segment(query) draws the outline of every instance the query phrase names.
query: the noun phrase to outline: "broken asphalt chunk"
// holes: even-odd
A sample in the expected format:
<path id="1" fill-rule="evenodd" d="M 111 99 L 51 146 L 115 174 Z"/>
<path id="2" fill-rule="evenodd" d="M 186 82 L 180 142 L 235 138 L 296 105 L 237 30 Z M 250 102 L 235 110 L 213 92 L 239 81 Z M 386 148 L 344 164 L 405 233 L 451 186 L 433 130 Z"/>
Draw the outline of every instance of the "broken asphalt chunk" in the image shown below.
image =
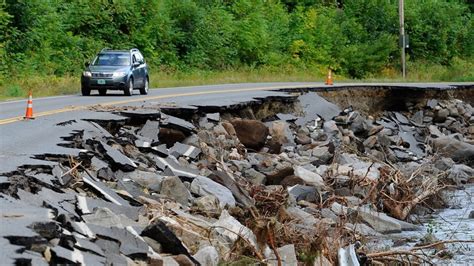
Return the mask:
<path id="1" fill-rule="evenodd" d="M 142 240 L 140 236 L 136 236 L 136 235 L 123 228 L 99 226 L 100 225 L 90 224 L 89 227 L 91 231 L 95 233 L 97 237 L 104 237 L 107 239 L 114 239 L 118 241 L 119 245 L 120 252 L 126 256 L 137 258 L 146 258 L 148 251 L 148 245 Z"/>
<path id="2" fill-rule="evenodd" d="M 91 187 L 106 199 L 113 203 L 117 205 L 125 206 L 129 206 L 131 205 L 127 201 L 122 198 L 114 191 L 108 187 L 103 183 L 99 181 L 96 181 L 89 177 L 87 174 L 83 173 L 82 178 L 85 184 L 89 185 Z"/>
<path id="3" fill-rule="evenodd" d="M 163 175 L 170 175 L 183 177 L 194 178 L 198 176 L 199 175 L 199 171 L 188 167 L 184 167 L 182 166 L 171 156 L 167 158 L 163 158 L 155 156 L 157 157 L 153 158 L 155 159 L 156 166 L 161 170 L 165 172 L 166 173 Z M 169 170 L 167 174 L 166 171 L 168 170 Z"/>
<path id="4" fill-rule="evenodd" d="M 326 121 L 330 120 L 341 112 L 340 108 L 336 105 L 328 101 L 320 96 L 315 92 L 309 92 L 309 93 L 299 96 L 299 100 L 306 116 L 298 118 L 295 122 L 297 125 L 302 126 L 306 125 L 308 122 L 313 121 L 319 116 Z"/>
<path id="5" fill-rule="evenodd" d="M 143 120 L 141 121 L 150 120 L 155 120 L 161 118 L 161 114 L 158 110 L 147 108 L 136 108 L 138 109 L 120 111 L 119 114 L 126 117 L 130 118 L 133 120 Z"/>
<path id="6" fill-rule="evenodd" d="M 168 228 L 164 222 L 157 220 L 156 222 L 148 226 L 142 231 L 141 236 L 145 236 L 155 240 L 162 245 L 163 251 L 175 255 L 184 254 L 195 263 L 200 266 L 200 263 L 195 260 L 174 233 Z"/>
<path id="7" fill-rule="evenodd" d="M 226 187 L 214 181 L 209 178 L 202 176 L 198 176 L 194 178 L 191 184 L 191 192 L 201 196 L 209 195 L 213 195 L 218 198 L 220 206 L 223 207 L 227 206 L 234 207 L 236 203 L 233 195 L 231 191 Z"/>
<path id="8" fill-rule="evenodd" d="M 402 124 L 409 125 L 410 123 L 410 122 L 406 116 L 398 112 L 393 112 L 392 118 Z"/>
<path id="9" fill-rule="evenodd" d="M 91 160 L 91 166 L 92 170 L 98 171 L 105 168 L 108 168 L 108 164 L 103 161 L 97 157 L 95 155 Z"/>
<path id="10" fill-rule="evenodd" d="M 44 208 L 32 206 L 20 200 L 18 200 L 6 195 L 2 195 L 0 198 L 0 239 L 8 239 L 10 244 L 6 246 L 15 245 L 23 246 L 29 249 L 33 246 L 41 246 L 44 248 L 47 244 L 47 240 L 34 229 L 34 224 L 47 224 L 51 223 L 54 216 L 51 210 Z"/>
<path id="11" fill-rule="evenodd" d="M 220 120 L 220 113 L 208 113 L 207 115 L 206 113 L 206 117 L 208 121 L 219 122 Z"/>
<path id="12" fill-rule="evenodd" d="M 169 153 L 175 157 L 177 158 L 181 156 L 188 157 L 192 159 L 196 159 L 197 157 L 201 152 L 202 151 L 198 148 L 193 146 L 187 145 L 178 142 L 174 144 L 174 146 L 169 149 Z"/>
<path id="13" fill-rule="evenodd" d="M 164 127 L 171 128 L 183 131 L 189 135 L 190 134 L 194 132 L 196 128 L 195 127 L 192 123 L 186 121 L 180 118 L 175 117 L 170 115 L 167 115 L 162 117 L 162 126 Z"/>
<path id="14" fill-rule="evenodd" d="M 80 217 L 76 212 L 75 207 L 76 199 L 73 193 L 69 192 L 65 193 L 58 193 L 54 191 L 47 188 L 43 188 L 42 190 L 35 194 L 23 190 L 19 190 L 17 194 L 22 201 L 29 202 L 33 205 L 39 207 L 47 207 L 50 209 L 54 210 L 55 213 L 59 214 L 63 214 L 67 215 L 71 217 Z"/>
<path id="15" fill-rule="evenodd" d="M 94 208 L 101 207 L 107 208 L 111 210 L 116 213 L 124 214 L 129 218 L 134 221 L 138 221 L 138 215 L 140 211 L 141 207 L 127 206 L 123 205 L 119 205 L 102 200 L 98 199 L 95 199 L 79 195 L 77 195 L 77 206 L 79 210 L 80 210 L 82 214 L 89 214 L 93 213 Z"/>
<path id="16" fill-rule="evenodd" d="M 214 174 L 213 179 L 217 180 L 232 192 L 233 195 L 237 201 L 246 207 L 250 208 L 250 207 L 254 206 L 254 202 L 253 201 L 246 190 L 242 189 L 232 176 L 231 176 L 226 172 L 217 170 L 213 172 Z"/>
<path id="17" fill-rule="evenodd" d="M 276 115 L 276 116 L 278 120 L 287 121 L 294 121 L 298 119 L 299 118 L 291 114 L 287 114 L 279 113 L 277 114 Z"/>
<path id="18" fill-rule="evenodd" d="M 72 222 L 71 225 L 72 229 L 76 232 L 91 239 L 97 238 L 96 237 L 96 235 L 91 230 L 87 224 L 83 222 Z"/>
<path id="19" fill-rule="evenodd" d="M 52 170 L 52 174 L 55 176 L 58 181 L 60 185 L 65 186 L 71 181 L 73 177 L 69 174 L 67 174 L 67 171 L 62 169 L 63 168 L 59 165 L 56 165 Z"/>
<path id="20" fill-rule="evenodd" d="M 159 155 L 159 156 L 166 157 L 169 155 L 169 152 L 166 146 L 166 144 L 161 144 L 161 145 L 154 147 L 151 148 L 153 152 Z"/>
<path id="21" fill-rule="evenodd" d="M 85 123 L 84 127 L 85 127 L 82 134 L 82 139 L 85 141 L 89 140 L 94 140 L 98 141 L 103 140 L 110 138 L 114 138 L 113 137 L 108 131 L 98 124 L 94 122 L 90 121 L 86 123 Z"/>
<path id="22" fill-rule="evenodd" d="M 94 213 L 82 215 L 82 219 L 88 224 L 93 224 L 108 227 L 112 226 L 116 227 L 123 228 L 127 226 L 135 225 L 136 223 L 124 215 L 122 214 L 117 214 L 108 209 L 99 207 L 94 209 Z"/>
<path id="23" fill-rule="evenodd" d="M 133 171 L 137 166 L 132 160 L 119 151 L 113 148 L 104 142 L 100 140 L 99 145 L 101 147 L 105 157 L 111 162 L 113 168 L 120 169 L 123 171 Z"/>
<path id="24" fill-rule="evenodd" d="M 86 239 L 83 239 L 78 237 L 77 239 L 76 237 L 76 242 L 74 245 L 76 248 L 84 251 L 88 251 L 100 256 L 105 256 L 104 252 L 103 251 L 99 246 L 92 242 Z"/>
<path id="25" fill-rule="evenodd" d="M 157 142 L 158 142 L 158 138 L 160 126 L 159 121 L 156 121 L 148 120 L 142 128 L 137 133 L 138 135 L 150 140 L 151 142 L 150 144 L 152 145 Z"/>
<path id="26" fill-rule="evenodd" d="M 51 247 L 51 251 L 53 255 L 51 263 L 56 265 L 61 264 L 67 264 L 76 263 L 82 265 L 96 265 L 105 264 L 106 260 L 104 257 L 96 255 L 92 253 L 82 251 L 78 249 L 71 250 L 60 246 Z"/>
<path id="27" fill-rule="evenodd" d="M 424 145 L 416 140 L 413 134 L 414 133 L 409 132 L 399 131 L 398 135 L 403 141 L 405 143 L 408 145 L 407 149 L 419 158 L 423 157 L 425 155 L 424 151 L 419 147 Z"/>

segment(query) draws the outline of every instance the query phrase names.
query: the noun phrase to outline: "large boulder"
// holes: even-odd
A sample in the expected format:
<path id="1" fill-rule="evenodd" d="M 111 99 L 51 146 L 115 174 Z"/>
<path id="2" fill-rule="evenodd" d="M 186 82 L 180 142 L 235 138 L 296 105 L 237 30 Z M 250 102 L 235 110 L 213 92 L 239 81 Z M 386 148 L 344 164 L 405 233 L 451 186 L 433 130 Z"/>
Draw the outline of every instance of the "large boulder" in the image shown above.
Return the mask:
<path id="1" fill-rule="evenodd" d="M 197 208 L 200 212 L 209 213 L 220 213 L 220 211 L 219 200 L 213 195 L 208 195 L 197 198 L 194 202 L 196 210 Z"/>
<path id="2" fill-rule="evenodd" d="M 160 194 L 164 195 L 176 201 L 184 206 L 187 206 L 192 196 L 186 187 L 180 179 L 176 176 L 169 176 L 164 178 L 161 185 L 161 189 Z"/>
<path id="3" fill-rule="evenodd" d="M 246 147 L 257 151 L 261 149 L 264 145 L 266 141 L 269 131 L 267 127 L 261 122 L 257 120 L 238 120 L 236 119 L 231 121 L 236 133 L 238 138 L 242 144 Z"/>
<path id="4" fill-rule="evenodd" d="M 468 166 L 461 164 L 455 164 L 448 170 L 448 174 L 449 173 L 447 178 L 457 184 L 463 184 L 467 183 L 472 179 L 474 179 L 474 169 Z"/>
<path id="5" fill-rule="evenodd" d="M 467 162 L 471 167 L 474 163 L 474 145 L 464 142 L 458 140 L 452 137 L 441 137 L 430 140 L 431 145 L 433 152 L 444 156 L 452 158 L 455 162 Z"/>
<path id="6" fill-rule="evenodd" d="M 158 192 L 160 191 L 161 185 L 163 179 L 164 178 L 156 173 L 155 173 L 138 170 L 136 170 L 132 172 L 127 172 L 117 171 L 117 172 L 116 176 L 123 181 L 124 180 L 130 180 L 151 191 Z"/>
<path id="7" fill-rule="evenodd" d="M 207 246 L 202 248 L 193 256 L 197 261 L 201 263 L 201 265 L 213 266 L 217 266 L 219 263 L 219 256 L 218 252 L 215 247 L 211 246 Z"/>
<path id="8" fill-rule="evenodd" d="M 389 216 L 384 213 L 378 212 L 365 207 L 354 209 L 354 217 L 356 217 L 371 227 L 378 232 L 383 233 L 395 233 L 403 231 L 412 231 L 421 229 L 417 226 L 397 219 Z"/>
<path id="9" fill-rule="evenodd" d="M 450 113 L 448 109 L 443 109 L 439 107 L 435 108 L 437 109 L 433 118 L 433 121 L 438 123 L 442 123 L 446 121 L 447 118 Z"/>
<path id="10" fill-rule="evenodd" d="M 294 143 L 294 137 L 288 123 L 284 121 L 274 121 L 273 123 L 272 121 L 269 131 L 273 142 L 280 147 L 286 144 L 290 143 Z M 279 153 L 279 150 L 278 152 L 275 153 Z"/>
<path id="11" fill-rule="evenodd" d="M 323 189 L 327 188 L 322 177 L 317 173 L 308 170 L 300 166 L 295 166 L 294 169 L 294 175 L 302 179 L 305 183 L 309 185 L 314 186 L 319 189 Z"/>

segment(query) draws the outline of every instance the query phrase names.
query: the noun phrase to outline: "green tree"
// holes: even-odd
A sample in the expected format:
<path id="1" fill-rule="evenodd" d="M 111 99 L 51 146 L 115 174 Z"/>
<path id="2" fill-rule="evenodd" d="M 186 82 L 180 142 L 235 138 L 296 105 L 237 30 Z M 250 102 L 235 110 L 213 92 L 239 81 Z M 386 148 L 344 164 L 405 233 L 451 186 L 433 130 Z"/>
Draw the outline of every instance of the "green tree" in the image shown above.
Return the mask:
<path id="1" fill-rule="evenodd" d="M 268 25 L 263 13 L 264 9 L 264 5 L 263 1 L 257 0 L 236 0 L 231 9 L 236 21 L 236 34 L 235 45 L 238 51 L 238 57 L 242 63 L 254 66 L 256 65 L 263 64 L 265 60 L 265 55 L 268 50 L 270 39 L 270 35 L 268 29 Z"/>
<path id="2" fill-rule="evenodd" d="M 417 1 L 413 0 L 406 3 L 406 26 L 407 32 L 410 37 L 410 47 L 409 52 L 410 56 L 413 60 L 417 60 L 421 59 L 443 64 L 448 64 L 453 57 L 463 55 L 472 56 L 473 30 L 466 25 L 472 25 L 472 15 L 469 10 L 468 6 L 458 1 L 449 1 L 429 0 Z"/>
<path id="3" fill-rule="evenodd" d="M 11 17 L 4 9 L 4 4 L 0 2 L 0 86 L 1 84 L 2 77 L 5 72 L 7 68 L 7 60 L 5 48 L 5 43 L 7 39 L 9 32 L 8 27 Z"/>
<path id="4" fill-rule="evenodd" d="M 194 48 L 187 57 L 187 61 L 192 65 L 200 68 L 217 69 L 224 69 L 237 63 L 237 48 L 233 45 L 235 42 L 235 24 L 233 15 L 224 8 L 220 6 L 210 8 L 206 9 L 202 19 L 197 24 L 195 33 L 193 37 L 195 45 Z"/>

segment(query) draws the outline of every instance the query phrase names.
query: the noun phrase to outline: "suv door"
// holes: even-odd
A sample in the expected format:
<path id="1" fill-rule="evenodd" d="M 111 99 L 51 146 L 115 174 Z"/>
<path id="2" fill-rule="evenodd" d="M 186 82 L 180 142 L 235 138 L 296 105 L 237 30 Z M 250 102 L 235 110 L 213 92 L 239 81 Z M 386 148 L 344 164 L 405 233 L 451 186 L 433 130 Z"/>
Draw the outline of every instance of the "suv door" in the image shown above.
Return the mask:
<path id="1" fill-rule="evenodd" d="M 139 70 L 140 68 L 140 74 L 142 85 L 143 88 L 145 86 L 146 78 L 146 65 L 143 57 L 141 53 L 139 52 L 137 52 L 137 60 L 139 61 L 140 65 Z"/>
<path id="2" fill-rule="evenodd" d="M 144 86 L 143 79 L 143 65 L 140 63 L 138 54 L 137 53 L 133 53 L 132 56 L 133 75 L 134 79 L 134 87 L 136 88 L 140 88 Z M 135 65 L 137 63 L 140 65 Z"/>
<path id="3" fill-rule="evenodd" d="M 143 79 L 143 86 L 145 86 L 145 84 L 147 77 L 147 66 L 143 56 L 139 51 L 138 53 L 139 61 L 141 65 L 140 66 L 141 75 Z"/>

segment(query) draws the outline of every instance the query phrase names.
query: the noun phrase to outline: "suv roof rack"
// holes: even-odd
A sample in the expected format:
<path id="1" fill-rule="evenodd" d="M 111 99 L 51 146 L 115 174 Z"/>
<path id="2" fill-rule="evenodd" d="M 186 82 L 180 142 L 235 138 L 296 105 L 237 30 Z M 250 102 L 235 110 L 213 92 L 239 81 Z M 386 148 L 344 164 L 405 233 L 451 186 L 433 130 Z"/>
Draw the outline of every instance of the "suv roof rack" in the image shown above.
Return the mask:
<path id="1" fill-rule="evenodd" d="M 140 51 L 136 48 L 133 48 L 129 50 L 114 50 L 110 48 L 106 48 L 108 47 L 101 49 L 100 53 L 101 52 L 109 52 L 107 51 L 116 52 L 138 52 Z"/>

